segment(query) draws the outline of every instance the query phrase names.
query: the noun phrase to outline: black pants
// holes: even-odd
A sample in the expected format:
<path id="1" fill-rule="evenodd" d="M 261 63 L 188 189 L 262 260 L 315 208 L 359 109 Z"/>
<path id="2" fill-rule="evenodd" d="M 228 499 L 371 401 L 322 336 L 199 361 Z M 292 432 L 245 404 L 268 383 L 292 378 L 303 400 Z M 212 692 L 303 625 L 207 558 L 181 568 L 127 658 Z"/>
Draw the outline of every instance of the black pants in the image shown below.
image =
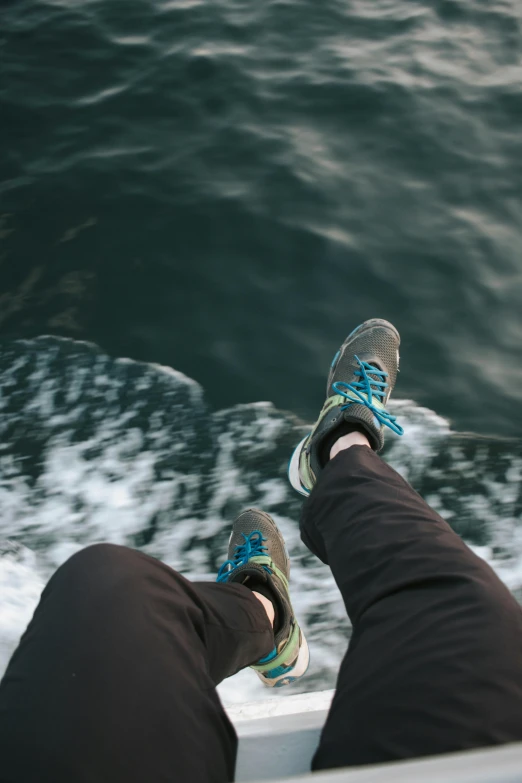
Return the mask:
<path id="1" fill-rule="evenodd" d="M 273 646 L 272 630 L 261 605 L 245 586 L 192 583 L 158 561 L 123 547 L 97 544 L 75 555 L 54 574 L 0 686 L 0 780 L 4 783 L 135 783 L 183 780 L 223 783 L 233 778 L 237 739 L 216 694 L 215 684 L 267 654 Z M 303 510 L 302 537 L 309 548 L 331 567 L 353 625 L 353 638 L 340 670 L 334 701 L 314 761 L 315 769 L 393 760 L 522 740 L 522 611 L 491 569 L 472 552 L 402 479 L 366 447 L 352 447 L 331 460 Z"/>

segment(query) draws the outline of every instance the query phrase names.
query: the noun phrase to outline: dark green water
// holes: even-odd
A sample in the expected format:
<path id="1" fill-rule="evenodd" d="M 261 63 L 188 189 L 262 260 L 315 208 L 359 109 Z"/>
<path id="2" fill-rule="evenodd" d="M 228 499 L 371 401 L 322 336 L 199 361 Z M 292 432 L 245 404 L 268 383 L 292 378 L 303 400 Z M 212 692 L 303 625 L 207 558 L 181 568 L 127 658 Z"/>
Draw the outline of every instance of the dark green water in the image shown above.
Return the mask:
<path id="1" fill-rule="evenodd" d="M 325 370 L 340 340 L 361 320 L 377 315 L 394 321 L 403 335 L 403 365 L 397 395 L 417 400 L 453 420 L 456 428 L 506 436 L 520 430 L 522 298 L 522 5 L 516 0 L 446 2 L 402 0 L 249 3 L 236 0 L 132 0 L 123 6 L 110 0 L 24 2 L 1 6 L 0 192 L 2 219 L 0 246 L 0 334 L 19 337 L 50 333 L 92 340 L 113 354 L 171 365 L 199 381 L 215 406 L 266 399 L 311 419 L 322 399 Z"/>
<path id="2" fill-rule="evenodd" d="M 138 547 L 190 575 L 214 575 L 225 555 L 231 520 L 244 506 L 257 505 L 274 515 L 286 538 L 292 559 L 292 596 L 313 654 L 304 690 L 333 686 L 350 628 L 330 573 L 301 546 L 298 533 L 299 497 L 289 489 L 285 475 L 287 459 L 322 403 L 327 369 L 339 342 L 366 317 L 388 317 L 403 333 L 401 371 L 392 409 L 407 432 L 402 440 L 390 437 L 384 454 L 522 598 L 522 356 L 522 4 L 517 0 L 347 0 L 252 2 L 241 0 L 20 0 L 2 3 L 0 14 L 0 675 L 50 573 L 75 550 L 102 539 Z M 228 701 L 264 695 L 246 672 L 223 687 Z"/>

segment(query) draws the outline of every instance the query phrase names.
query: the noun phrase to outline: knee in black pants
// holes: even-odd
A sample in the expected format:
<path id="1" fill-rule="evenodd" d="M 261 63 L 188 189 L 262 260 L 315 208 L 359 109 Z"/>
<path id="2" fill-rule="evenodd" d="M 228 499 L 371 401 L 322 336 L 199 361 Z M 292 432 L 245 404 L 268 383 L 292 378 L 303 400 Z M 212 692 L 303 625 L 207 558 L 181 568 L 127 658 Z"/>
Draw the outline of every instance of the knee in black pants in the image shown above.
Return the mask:
<path id="1" fill-rule="evenodd" d="M 106 543 L 100 543 L 91 545 L 74 554 L 59 568 L 51 579 L 46 589 L 52 589 L 57 583 L 74 591 L 87 591 L 91 599 L 123 584 L 128 579 L 135 585 L 142 577 L 142 572 L 138 566 L 140 559 L 145 557 L 138 552 L 123 546 Z"/>

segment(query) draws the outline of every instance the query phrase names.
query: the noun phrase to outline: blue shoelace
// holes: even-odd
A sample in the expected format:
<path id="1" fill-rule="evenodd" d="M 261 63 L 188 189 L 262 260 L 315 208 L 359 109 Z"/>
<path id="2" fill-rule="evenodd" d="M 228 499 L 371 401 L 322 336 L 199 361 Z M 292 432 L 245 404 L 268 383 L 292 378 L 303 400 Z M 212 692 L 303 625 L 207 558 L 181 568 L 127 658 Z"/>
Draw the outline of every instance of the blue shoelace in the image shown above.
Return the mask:
<path id="1" fill-rule="evenodd" d="M 243 544 L 237 545 L 234 552 L 233 558 L 224 562 L 218 571 L 217 582 L 226 582 L 230 576 L 231 572 L 241 565 L 245 565 L 252 557 L 257 556 L 268 555 L 268 548 L 262 544 L 266 541 L 260 530 L 256 530 L 247 535 L 243 533 L 241 534 L 245 540 Z M 271 573 L 269 568 L 262 566 L 270 573 Z"/>
<path id="2" fill-rule="evenodd" d="M 354 374 L 362 379 L 350 384 L 340 381 L 333 383 L 332 387 L 335 392 L 350 401 L 341 407 L 342 412 L 355 403 L 362 404 L 372 412 L 380 424 L 387 426 L 398 435 L 404 435 L 404 429 L 396 422 L 396 418 L 386 411 L 378 408 L 372 403 L 375 396 L 379 402 L 383 403 L 386 396 L 386 390 L 389 385 L 385 380 L 389 374 L 354 356 L 359 365 L 359 369 Z M 380 379 L 369 378 L 369 374 L 376 376 Z"/>

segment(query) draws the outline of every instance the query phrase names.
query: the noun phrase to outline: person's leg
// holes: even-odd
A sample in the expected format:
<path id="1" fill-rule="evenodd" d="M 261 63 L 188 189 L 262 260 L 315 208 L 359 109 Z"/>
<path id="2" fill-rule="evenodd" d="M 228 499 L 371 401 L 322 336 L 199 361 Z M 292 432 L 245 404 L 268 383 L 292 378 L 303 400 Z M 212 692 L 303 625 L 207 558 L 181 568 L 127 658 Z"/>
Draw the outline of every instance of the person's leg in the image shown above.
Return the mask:
<path id="1" fill-rule="evenodd" d="M 335 696 L 313 764 L 314 769 L 383 762 L 522 740 L 522 610 L 486 562 L 478 558 L 449 527 L 397 473 L 365 445 L 357 445 L 337 452 L 323 470 L 303 510 L 301 525 L 303 542 L 332 569 L 353 626 L 353 635 L 338 678 Z M 364 442 L 365 436 L 354 432 L 352 442 Z"/>
<path id="2" fill-rule="evenodd" d="M 400 335 L 393 325 L 381 319 L 369 319 L 352 331 L 337 351 L 328 374 L 326 399 L 315 426 L 296 448 L 289 463 L 289 479 L 296 491 L 308 496 L 301 522 L 302 538 L 309 548 L 331 567 L 353 625 L 353 635 L 339 674 L 336 693 L 314 762 L 314 769 L 380 762 L 522 740 L 522 611 L 498 578 L 396 472 L 375 454 L 382 449 L 386 427 L 400 436 L 404 431 L 387 407 L 399 370 Z"/>
<path id="3" fill-rule="evenodd" d="M 225 783 L 233 779 L 237 744 L 236 734 L 222 707 L 214 686 L 220 681 L 267 655 L 274 646 L 273 628 L 260 601 L 242 584 L 191 583 L 161 562 L 126 548 L 106 544 L 89 547 L 71 558 L 53 576 L 0 684 L 0 777 L 3 783 L 114 783 L 191 781 Z"/>

